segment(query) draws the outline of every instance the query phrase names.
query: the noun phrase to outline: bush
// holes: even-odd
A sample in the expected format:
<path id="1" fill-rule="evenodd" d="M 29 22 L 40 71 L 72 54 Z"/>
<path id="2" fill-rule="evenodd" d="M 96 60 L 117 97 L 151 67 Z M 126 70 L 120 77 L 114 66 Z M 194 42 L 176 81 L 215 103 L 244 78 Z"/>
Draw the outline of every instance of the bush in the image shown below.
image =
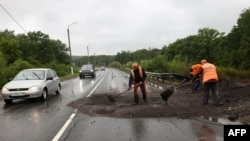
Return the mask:
<path id="1" fill-rule="evenodd" d="M 19 72 L 24 69 L 34 68 L 34 66 L 28 62 L 21 59 L 16 60 L 13 64 L 13 65 L 8 66 L 6 70 L 6 76 L 10 78 L 12 78 Z"/>
<path id="2" fill-rule="evenodd" d="M 71 74 L 71 68 L 69 65 L 61 64 L 57 63 L 59 62 L 53 61 L 47 64 L 43 65 L 43 67 L 48 68 L 49 68 L 53 69 L 57 72 L 58 76 L 65 76 Z M 76 68 L 74 68 L 74 71 L 76 71 Z"/>
<path id="3" fill-rule="evenodd" d="M 13 65 L 8 66 L 4 68 L 2 68 L 0 75 L 0 86 L 3 86 L 7 81 L 8 83 L 8 80 L 12 78 L 20 71 L 24 69 L 31 68 L 33 68 L 33 65 L 32 65 L 28 62 L 21 59 L 16 60 L 13 64 Z"/>
<path id="4" fill-rule="evenodd" d="M 217 71 L 219 76 L 217 77 L 224 79 L 222 78 L 229 79 L 229 78 L 232 79 L 238 80 L 245 81 L 249 82 L 250 80 L 250 71 L 243 70 L 239 70 L 232 68 L 221 67 L 217 67 Z"/>
<path id="5" fill-rule="evenodd" d="M 115 61 L 113 62 L 110 64 L 109 63 L 109 67 L 114 67 L 118 68 L 122 67 L 121 63 Z"/>
<path id="6" fill-rule="evenodd" d="M 140 64 L 146 71 L 159 73 L 168 72 L 168 65 L 166 60 L 167 60 L 164 56 L 160 55 L 158 55 L 151 60 L 142 60 L 140 63 Z"/>

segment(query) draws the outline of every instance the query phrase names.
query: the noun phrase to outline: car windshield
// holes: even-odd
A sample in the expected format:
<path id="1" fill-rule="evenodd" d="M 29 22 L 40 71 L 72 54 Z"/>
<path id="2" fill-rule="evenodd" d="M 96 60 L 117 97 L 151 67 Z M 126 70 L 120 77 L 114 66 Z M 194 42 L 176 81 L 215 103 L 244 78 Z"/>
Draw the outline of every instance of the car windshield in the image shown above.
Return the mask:
<path id="1" fill-rule="evenodd" d="M 15 76 L 16 77 L 12 80 L 41 80 L 45 78 L 45 70 L 24 70 L 20 72 Z"/>
<path id="2" fill-rule="evenodd" d="M 84 67 L 83 65 L 81 69 L 84 70 L 88 70 L 92 69 L 92 65 L 84 65 Z"/>

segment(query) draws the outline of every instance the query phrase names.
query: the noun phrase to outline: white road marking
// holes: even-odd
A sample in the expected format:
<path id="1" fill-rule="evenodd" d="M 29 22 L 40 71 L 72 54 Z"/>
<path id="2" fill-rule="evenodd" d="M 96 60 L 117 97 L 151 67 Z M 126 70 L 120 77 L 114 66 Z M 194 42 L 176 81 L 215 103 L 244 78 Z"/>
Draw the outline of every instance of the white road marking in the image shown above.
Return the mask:
<path id="1" fill-rule="evenodd" d="M 58 141 L 69 125 L 76 115 L 77 114 L 77 110 L 76 108 L 73 114 L 72 112 L 72 114 L 69 118 L 65 123 L 62 128 L 61 128 L 57 134 L 52 140 L 53 141 Z M 102 78 L 94 88 L 87 96 L 87 97 L 91 96 L 96 89 L 100 84 L 104 78 L 105 76 L 105 74 Z"/>
<path id="2" fill-rule="evenodd" d="M 57 134 L 52 140 L 53 141 L 58 141 L 69 125 L 76 115 L 77 113 L 77 108 L 76 110 L 75 108 L 74 113 L 73 112 L 69 118 L 62 127 Z"/>
<path id="3" fill-rule="evenodd" d="M 93 93 L 103 80 L 106 75 L 105 74 L 102 78 L 94 88 L 86 97 L 90 97 Z"/>

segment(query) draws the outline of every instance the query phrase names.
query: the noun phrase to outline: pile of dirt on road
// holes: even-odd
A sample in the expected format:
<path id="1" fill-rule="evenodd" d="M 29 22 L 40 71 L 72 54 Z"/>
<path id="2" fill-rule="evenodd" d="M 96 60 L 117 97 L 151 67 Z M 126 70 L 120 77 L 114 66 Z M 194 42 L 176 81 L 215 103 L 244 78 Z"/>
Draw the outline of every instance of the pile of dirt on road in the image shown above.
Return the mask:
<path id="1" fill-rule="evenodd" d="M 140 103 L 137 105 L 134 104 L 133 95 L 132 91 L 129 93 L 116 97 L 114 103 L 107 98 L 112 94 L 97 94 L 99 93 L 94 94 L 89 97 L 85 97 L 72 102 L 68 105 L 85 114 L 92 116 L 100 116 L 122 118 L 143 118 L 152 117 L 156 118 L 161 117 L 167 117 L 188 118 L 204 116 L 205 117 L 210 117 L 227 118 L 231 120 L 238 120 L 249 125 L 250 121 L 250 83 L 236 83 L 232 81 L 228 80 L 223 80 L 219 82 L 219 94 L 221 98 L 225 105 L 217 106 L 213 105 L 212 94 L 210 93 L 209 103 L 206 105 L 202 105 L 202 91 L 195 93 L 191 93 L 191 84 L 177 89 L 169 99 L 167 103 L 163 101 L 160 95 L 161 90 L 157 90 L 148 92 L 147 95 L 148 102 L 146 103 L 142 100 L 142 96 L 140 94 Z M 168 86 L 165 84 L 160 84 L 165 88 Z"/>

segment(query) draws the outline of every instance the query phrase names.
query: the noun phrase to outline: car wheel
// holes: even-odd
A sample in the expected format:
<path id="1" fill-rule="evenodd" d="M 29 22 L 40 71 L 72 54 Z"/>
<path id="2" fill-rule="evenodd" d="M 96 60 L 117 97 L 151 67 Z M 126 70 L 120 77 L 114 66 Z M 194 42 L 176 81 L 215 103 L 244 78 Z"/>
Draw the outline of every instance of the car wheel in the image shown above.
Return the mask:
<path id="1" fill-rule="evenodd" d="M 11 99 L 4 99 L 4 102 L 7 104 L 11 104 L 13 100 Z"/>
<path id="2" fill-rule="evenodd" d="M 46 89 L 44 89 L 42 93 L 41 99 L 43 100 L 47 100 L 48 94 Z"/>
<path id="3" fill-rule="evenodd" d="M 56 95 L 60 95 L 61 93 L 61 86 L 59 84 L 58 87 L 56 91 Z"/>

